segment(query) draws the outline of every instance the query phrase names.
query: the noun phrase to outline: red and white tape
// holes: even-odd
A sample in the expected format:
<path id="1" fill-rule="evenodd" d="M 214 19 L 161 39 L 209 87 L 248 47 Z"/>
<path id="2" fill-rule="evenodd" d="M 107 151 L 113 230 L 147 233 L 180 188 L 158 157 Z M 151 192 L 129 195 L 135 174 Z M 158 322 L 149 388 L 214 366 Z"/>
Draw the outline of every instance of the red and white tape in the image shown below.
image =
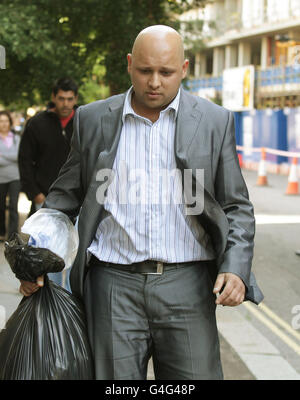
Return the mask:
<path id="1" fill-rule="evenodd" d="M 265 147 L 261 148 L 247 147 L 237 145 L 236 148 L 239 151 L 245 151 L 258 152 L 262 152 L 262 148 L 267 153 L 276 155 L 281 156 L 289 157 L 294 158 L 300 158 L 300 153 L 298 152 L 291 152 L 280 150 L 273 149 Z"/>

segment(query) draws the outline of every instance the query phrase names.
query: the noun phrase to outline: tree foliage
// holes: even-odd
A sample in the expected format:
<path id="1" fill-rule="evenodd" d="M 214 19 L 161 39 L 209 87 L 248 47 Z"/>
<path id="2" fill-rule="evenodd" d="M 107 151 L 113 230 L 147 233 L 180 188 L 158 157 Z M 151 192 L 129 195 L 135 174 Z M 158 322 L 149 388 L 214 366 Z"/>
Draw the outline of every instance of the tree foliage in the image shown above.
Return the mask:
<path id="1" fill-rule="evenodd" d="M 43 103 L 49 99 L 49 92 L 52 84 L 55 79 L 62 76 L 70 76 L 87 90 L 89 86 L 95 91 L 95 86 L 87 83 L 91 78 L 94 83 L 101 80 L 99 76 L 95 80 L 95 69 L 99 73 L 104 74 L 102 83 L 106 84 L 110 89 L 111 94 L 128 89 L 129 79 L 126 69 L 126 54 L 131 51 L 133 41 L 139 31 L 147 26 L 157 24 L 167 24 L 178 28 L 178 15 L 194 7 L 201 7 L 206 0 L 73 0 L 72 3 L 59 0 L 2 0 L 0 6 L 0 44 L 6 48 L 6 70 L 0 70 L 0 101 L 4 104 L 16 103 L 25 104 Z"/>

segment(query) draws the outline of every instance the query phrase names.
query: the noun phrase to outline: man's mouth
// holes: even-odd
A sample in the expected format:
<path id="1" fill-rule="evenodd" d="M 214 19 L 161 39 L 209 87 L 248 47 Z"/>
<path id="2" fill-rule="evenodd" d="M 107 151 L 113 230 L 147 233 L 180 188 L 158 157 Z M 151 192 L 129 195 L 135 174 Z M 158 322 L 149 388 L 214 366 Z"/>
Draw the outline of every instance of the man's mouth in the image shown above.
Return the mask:
<path id="1" fill-rule="evenodd" d="M 162 93 L 154 92 L 147 92 L 147 96 L 151 98 L 156 98 L 162 95 L 160 94 Z"/>

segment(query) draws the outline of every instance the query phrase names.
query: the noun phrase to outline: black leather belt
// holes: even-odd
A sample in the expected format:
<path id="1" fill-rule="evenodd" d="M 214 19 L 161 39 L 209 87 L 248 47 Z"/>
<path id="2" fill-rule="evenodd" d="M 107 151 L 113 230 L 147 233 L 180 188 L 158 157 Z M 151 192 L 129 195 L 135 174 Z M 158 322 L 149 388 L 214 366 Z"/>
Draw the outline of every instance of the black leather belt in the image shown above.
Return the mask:
<path id="1" fill-rule="evenodd" d="M 141 262 L 130 264 L 116 264 L 108 262 L 98 260 L 94 255 L 92 255 L 89 264 L 91 266 L 96 266 L 107 267 L 117 269 L 122 271 L 126 271 L 134 273 L 149 274 L 158 275 L 162 275 L 164 271 L 172 269 L 191 266 L 195 265 L 198 261 L 187 262 L 177 263 L 165 263 L 158 261 L 150 260 L 146 260 Z"/>

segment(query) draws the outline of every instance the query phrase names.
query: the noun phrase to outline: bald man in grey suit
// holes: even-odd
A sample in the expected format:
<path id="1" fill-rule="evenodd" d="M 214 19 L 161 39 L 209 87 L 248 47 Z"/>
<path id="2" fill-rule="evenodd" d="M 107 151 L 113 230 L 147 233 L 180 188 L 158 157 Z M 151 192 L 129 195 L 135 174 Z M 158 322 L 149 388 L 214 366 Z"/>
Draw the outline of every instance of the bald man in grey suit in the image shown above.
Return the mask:
<path id="1" fill-rule="evenodd" d="M 72 218 L 78 216 L 79 250 L 71 272 L 71 287 L 74 294 L 83 299 L 87 313 L 89 336 L 95 359 L 96 379 L 146 379 L 148 361 L 152 355 L 156 379 L 223 379 L 215 314 L 216 305 L 237 306 L 247 299 L 257 304 L 264 298 L 251 271 L 255 225 L 253 210 L 239 165 L 235 145 L 234 119 L 232 113 L 221 107 L 186 92 L 179 86 L 187 73 L 188 61 L 184 57 L 182 39 L 177 32 L 167 26 L 152 26 L 142 31 L 136 38 L 132 51 L 127 57 L 132 86 L 126 93 L 80 107 L 75 115 L 72 149 L 67 161 L 49 192 L 44 207 L 60 210 Z M 161 192 L 152 174 L 151 165 L 163 166 L 168 171 L 175 167 L 182 177 L 189 170 L 192 176 L 183 181 L 184 200 L 190 207 L 185 208 L 173 201 L 165 208 L 158 204 L 111 205 L 107 199 L 119 200 L 121 193 L 112 189 L 110 171 L 117 171 L 122 163 L 130 170 L 133 166 L 146 169 L 146 193 L 151 199 Z M 22 282 L 21 289 L 26 296 L 38 289 L 38 285 Z M 193 208 L 193 202 L 201 206 L 196 213 L 186 211 Z"/>

